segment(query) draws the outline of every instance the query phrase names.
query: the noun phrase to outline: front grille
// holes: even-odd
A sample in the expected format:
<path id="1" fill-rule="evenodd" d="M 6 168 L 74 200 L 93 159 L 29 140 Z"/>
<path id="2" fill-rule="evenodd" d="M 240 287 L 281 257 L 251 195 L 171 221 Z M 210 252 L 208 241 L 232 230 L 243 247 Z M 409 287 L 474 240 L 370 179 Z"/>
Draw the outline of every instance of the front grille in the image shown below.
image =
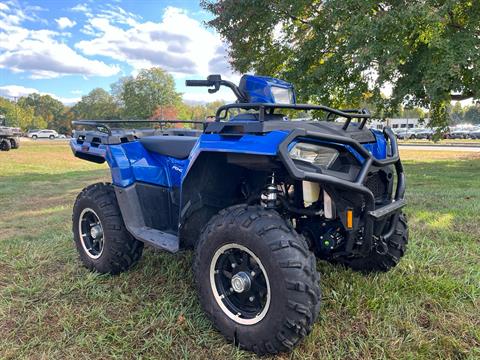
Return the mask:
<path id="1" fill-rule="evenodd" d="M 366 180 L 365 185 L 373 194 L 376 200 L 383 201 L 388 194 L 388 183 L 385 174 L 379 171 L 369 175 Z"/>

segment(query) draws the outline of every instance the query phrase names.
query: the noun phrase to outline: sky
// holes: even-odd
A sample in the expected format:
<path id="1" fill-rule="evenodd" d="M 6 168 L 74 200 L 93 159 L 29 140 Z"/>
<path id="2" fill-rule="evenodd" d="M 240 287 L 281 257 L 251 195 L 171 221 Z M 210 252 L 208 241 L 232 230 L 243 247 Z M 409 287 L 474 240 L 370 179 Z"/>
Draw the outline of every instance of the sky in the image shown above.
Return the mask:
<path id="1" fill-rule="evenodd" d="M 221 74 L 223 78 L 238 82 L 239 76 L 233 72 L 228 63 L 226 46 L 216 32 L 204 24 L 212 16 L 200 7 L 198 1 L 188 0 L 174 1 L 154 0 L 66 1 L 54 0 L 34 1 L 0 0 L 0 96 L 11 98 L 22 96 L 34 92 L 50 95 L 68 105 L 75 103 L 94 88 L 100 87 L 110 91 L 110 85 L 123 76 L 136 75 L 140 69 L 158 66 L 166 70 L 174 76 L 177 89 L 188 102 L 205 102 L 220 99 L 231 100 L 235 97 L 226 89 L 212 95 L 208 93 L 206 88 L 187 88 L 184 84 L 186 79 L 202 79 L 211 74 Z"/>

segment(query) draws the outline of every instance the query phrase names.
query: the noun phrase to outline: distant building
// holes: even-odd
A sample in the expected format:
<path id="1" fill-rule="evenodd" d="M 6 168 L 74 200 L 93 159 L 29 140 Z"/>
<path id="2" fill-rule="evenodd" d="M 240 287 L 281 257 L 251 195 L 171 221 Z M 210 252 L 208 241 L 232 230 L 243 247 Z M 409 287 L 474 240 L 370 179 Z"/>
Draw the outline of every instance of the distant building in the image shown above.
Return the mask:
<path id="1" fill-rule="evenodd" d="M 371 128 L 381 129 L 385 126 L 389 126 L 393 129 L 408 128 L 415 128 L 424 127 L 429 121 L 429 119 L 409 118 L 390 118 L 385 120 L 376 119 L 372 119 L 369 123 Z"/>

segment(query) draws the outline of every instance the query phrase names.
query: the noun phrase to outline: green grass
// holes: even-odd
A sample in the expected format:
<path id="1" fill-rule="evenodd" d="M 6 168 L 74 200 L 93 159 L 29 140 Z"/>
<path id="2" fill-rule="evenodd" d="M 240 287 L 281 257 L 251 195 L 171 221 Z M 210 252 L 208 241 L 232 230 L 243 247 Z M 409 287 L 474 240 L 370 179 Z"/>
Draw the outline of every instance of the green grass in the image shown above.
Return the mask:
<path id="1" fill-rule="evenodd" d="M 480 146 L 480 139 L 441 139 L 437 142 L 436 143 L 431 140 L 423 139 L 413 139 L 403 140 L 399 139 L 399 143 L 402 144 L 409 144 L 432 145 L 453 145 L 451 146 L 459 145 Z"/>
<path id="2" fill-rule="evenodd" d="M 80 265 L 72 240 L 70 217 L 75 195 L 87 184 L 108 179 L 108 172 L 105 167 L 74 159 L 66 144 L 26 143 L 18 150 L 0 154 L 0 359 L 136 358 L 153 359 L 249 359 L 255 356 L 236 349 L 214 330 L 201 311 L 193 289 L 190 251 L 172 255 L 147 249 L 139 265 L 127 273 L 113 277 L 90 273 Z M 364 276 L 324 262 L 317 263 L 322 276 L 323 304 L 320 317 L 309 337 L 292 353 L 281 355 L 281 359 L 475 359 L 480 357 L 480 157 L 475 154 L 403 151 L 408 178 L 408 213 L 411 229 L 409 251 L 397 268 L 386 274 Z"/>

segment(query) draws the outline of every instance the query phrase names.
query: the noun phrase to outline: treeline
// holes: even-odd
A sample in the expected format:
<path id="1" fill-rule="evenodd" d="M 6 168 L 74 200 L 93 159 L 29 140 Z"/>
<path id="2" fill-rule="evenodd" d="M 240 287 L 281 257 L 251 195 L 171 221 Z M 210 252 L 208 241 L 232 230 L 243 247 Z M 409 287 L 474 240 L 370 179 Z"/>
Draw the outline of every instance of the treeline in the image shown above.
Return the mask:
<path id="1" fill-rule="evenodd" d="M 112 84 L 110 92 L 100 88 L 95 88 L 88 94 L 82 97 L 78 103 L 70 107 L 48 95 L 42 95 L 35 93 L 19 98 L 16 102 L 0 97 L 0 118 L 4 118 L 8 126 L 17 126 L 25 130 L 30 129 L 47 128 L 56 130 L 60 133 L 71 133 L 71 121 L 77 119 L 98 119 L 102 120 L 117 119 L 157 119 L 204 120 L 208 116 L 214 115 L 217 109 L 223 102 L 214 102 L 206 104 L 192 105 L 182 101 L 181 93 L 176 91 L 173 77 L 160 68 L 142 70 L 137 76 L 124 77 Z M 480 105 L 475 105 L 464 107 L 458 102 L 453 106 L 449 106 L 447 110 L 450 116 L 450 125 L 465 123 L 480 124 Z M 420 108 L 408 109 L 401 108 L 395 117 L 426 118 L 431 116 Z M 370 103 L 363 105 L 375 112 Z"/>
<path id="2" fill-rule="evenodd" d="M 103 120 L 120 119 L 157 119 L 204 120 L 208 116 L 214 115 L 216 110 L 223 102 L 218 101 L 206 104 L 191 105 L 182 101 L 181 93 L 176 91 L 173 77 L 160 68 L 143 69 L 137 76 L 124 77 L 112 84 L 110 92 L 100 88 L 95 88 L 86 95 L 74 106 L 66 106 L 49 95 L 31 94 L 13 101 L 0 97 L 0 117 L 4 118 L 8 126 L 17 126 L 25 130 L 30 129 L 47 128 L 56 130 L 60 133 L 71 133 L 71 120 L 82 119 L 99 119 Z"/>
<path id="3" fill-rule="evenodd" d="M 456 102 L 449 110 L 451 125 L 455 125 L 464 123 L 475 124 L 480 124 L 480 105 L 478 104 L 462 107 L 461 102 Z"/>

